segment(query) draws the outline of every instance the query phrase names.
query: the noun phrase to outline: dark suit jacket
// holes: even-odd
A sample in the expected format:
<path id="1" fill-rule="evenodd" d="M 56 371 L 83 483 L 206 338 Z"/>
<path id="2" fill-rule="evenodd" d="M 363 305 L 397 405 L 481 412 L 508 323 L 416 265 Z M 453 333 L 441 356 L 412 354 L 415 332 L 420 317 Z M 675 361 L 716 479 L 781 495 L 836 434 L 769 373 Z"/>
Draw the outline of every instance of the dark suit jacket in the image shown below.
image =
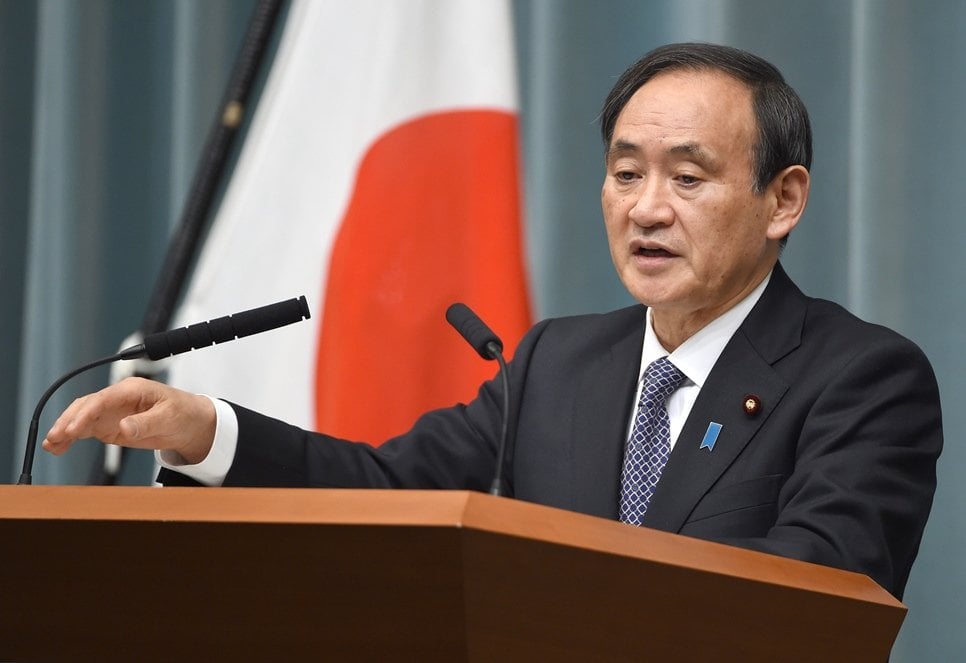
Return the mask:
<path id="1" fill-rule="evenodd" d="M 895 595 L 901 596 L 931 505 L 942 438 L 938 388 L 929 362 L 915 345 L 888 329 L 862 322 L 834 303 L 805 297 L 777 265 L 765 293 L 725 348 L 693 406 L 649 506 L 645 526 L 866 573 Z M 511 415 L 504 493 L 517 498 L 616 520 L 622 459 L 640 361 L 646 308 L 636 306 L 605 314 L 547 320 L 534 327 L 521 342 L 510 365 Z M 236 406 L 240 428 L 238 450 L 225 485 L 487 489 L 492 478 L 500 423 L 501 385 L 495 379 L 483 385 L 474 402 L 425 414 L 409 432 L 376 448 L 310 433 Z M 713 450 L 698 448 L 711 421 L 723 424 Z M 743 406 L 747 394 L 759 397 L 761 409 L 749 416 Z"/>

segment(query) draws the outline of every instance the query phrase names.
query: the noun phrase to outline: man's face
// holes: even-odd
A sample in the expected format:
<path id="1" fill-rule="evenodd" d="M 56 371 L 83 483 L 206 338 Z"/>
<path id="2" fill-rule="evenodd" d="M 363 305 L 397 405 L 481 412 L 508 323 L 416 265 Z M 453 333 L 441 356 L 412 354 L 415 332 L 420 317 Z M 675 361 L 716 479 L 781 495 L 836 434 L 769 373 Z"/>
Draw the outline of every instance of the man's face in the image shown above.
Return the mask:
<path id="1" fill-rule="evenodd" d="M 636 92 L 618 116 L 608 153 L 602 195 L 602 207 L 613 262 L 624 285 L 637 300 L 651 307 L 657 333 L 665 342 L 661 331 L 674 326 L 679 342 L 737 303 L 757 285 L 777 260 L 779 235 L 770 222 L 776 206 L 774 196 L 754 193 L 753 148 L 758 134 L 750 90 L 738 80 L 714 71 L 673 71 L 657 75 Z"/>

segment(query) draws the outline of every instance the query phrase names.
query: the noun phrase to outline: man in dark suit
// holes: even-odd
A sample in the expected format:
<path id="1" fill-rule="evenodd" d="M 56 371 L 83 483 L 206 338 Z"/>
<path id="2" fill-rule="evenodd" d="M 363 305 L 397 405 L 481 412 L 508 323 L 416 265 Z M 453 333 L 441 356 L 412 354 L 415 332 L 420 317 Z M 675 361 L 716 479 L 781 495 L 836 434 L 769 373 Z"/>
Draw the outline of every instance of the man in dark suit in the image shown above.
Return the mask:
<path id="1" fill-rule="evenodd" d="M 506 461 L 505 494 L 531 501 L 866 573 L 899 597 L 902 593 L 931 505 L 942 438 L 938 390 L 929 363 L 915 345 L 887 329 L 862 322 L 837 305 L 804 296 L 777 263 L 781 248 L 803 213 L 808 196 L 811 137 L 806 108 L 774 67 L 749 53 L 714 45 L 680 44 L 656 49 L 626 71 L 607 98 L 602 116 L 606 170 L 601 200 L 612 258 L 625 287 L 642 304 L 611 313 L 543 321 L 526 334 L 510 365 L 510 446 Z M 376 448 L 311 433 L 239 407 L 146 381 L 129 380 L 75 402 L 53 426 L 43 446 L 60 454 L 78 437 L 96 436 L 108 442 L 160 449 L 166 483 L 343 487 L 486 488 L 493 474 L 500 426 L 501 385 L 494 380 L 482 386 L 474 402 L 424 414 L 411 431 Z"/>

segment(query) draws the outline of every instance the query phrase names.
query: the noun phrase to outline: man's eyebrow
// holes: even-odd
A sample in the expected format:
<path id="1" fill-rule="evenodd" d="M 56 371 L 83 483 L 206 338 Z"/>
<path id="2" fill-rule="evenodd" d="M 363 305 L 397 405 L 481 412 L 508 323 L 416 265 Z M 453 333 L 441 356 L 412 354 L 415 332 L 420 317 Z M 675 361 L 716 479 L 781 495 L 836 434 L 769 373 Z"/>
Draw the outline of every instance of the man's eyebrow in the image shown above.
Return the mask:
<path id="1" fill-rule="evenodd" d="M 615 157 L 640 151 L 640 146 L 634 143 L 624 140 L 619 139 L 614 141 L 608 149 L 605 156 L 607 161 Z"/>
<path id="2" fill-rule="evenodd" d="M 708 167 L 715 165 L 717 161 L 712 153 L 699 143 L 695 142 L 685 142 L 668 147 L 664 152 L 669 155 L 688 158 Z M 628 154 L 636 153 L 641 151 L 641 146 L 630 141 L 618 139 L 609 147 L 605 156 L 607 161 Z"/>
<path id="3" fill-rule="evenodd" d="M 687 142 L 669 147 L 666 152 L 671 155 L 684 156 L 705 165 L 713 165 L 717 162 L 712 154 L 700 144 L 693 142 Z"/>

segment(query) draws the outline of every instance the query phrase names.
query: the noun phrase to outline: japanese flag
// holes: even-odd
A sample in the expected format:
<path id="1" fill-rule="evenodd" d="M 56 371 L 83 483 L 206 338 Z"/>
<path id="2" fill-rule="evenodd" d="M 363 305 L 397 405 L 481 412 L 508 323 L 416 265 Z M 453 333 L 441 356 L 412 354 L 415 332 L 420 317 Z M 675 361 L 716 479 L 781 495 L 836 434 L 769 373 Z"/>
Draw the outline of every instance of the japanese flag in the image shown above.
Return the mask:
<path id="1" fill-rule="evenodd" d="M 471 399 L 480 383 L 495 373 L 445 322 L 444 313 L 450 302 L 465 301 L 504 339 L 509 354 L 530 323 L 523 254 L 514 51 L 509 3 L 501 0 L 343 1 L 305 0 L 292 3 L 282 38 L 238 161 L 174 323 L 179 326 L 305 294 L 314 315 L 310 321 L 172 359 L 168 382 L 181 388 L 222 397 L 301 426 L 375 444 L 406 430 L 422 411 Z"/>

